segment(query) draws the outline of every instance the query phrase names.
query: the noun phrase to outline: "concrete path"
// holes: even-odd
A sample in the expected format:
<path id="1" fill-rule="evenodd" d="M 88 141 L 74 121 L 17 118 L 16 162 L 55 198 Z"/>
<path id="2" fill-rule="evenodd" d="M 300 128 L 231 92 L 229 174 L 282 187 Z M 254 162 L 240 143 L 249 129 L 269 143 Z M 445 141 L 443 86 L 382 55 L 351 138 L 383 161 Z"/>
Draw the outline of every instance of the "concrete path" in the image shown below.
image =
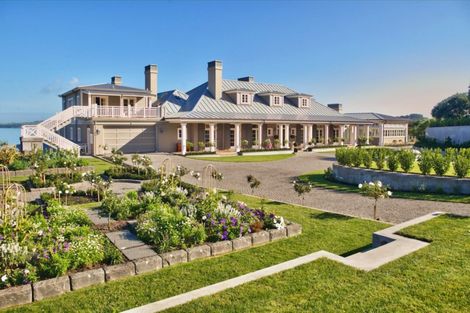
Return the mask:
<path id="1" fill-rule="evenodd" d="M 347 257 L 342 257 L 332 253 L 323 250 L 253 272 L 175 296 L 152 303 L 126 311 L 124 313 L 146 313 L 159 312 L 184 304 L 202 297 L 209 296 L 223 291 L 232 288 L 297 267 L 314 261 L 320 258 L 327 258 L 358 269 L 368 271 L 375 269 L 387 263 L 418 250 L 428 245 L 428 243 L 417 240 L 396 235 L 394 233 L 406 227 L 429 220 L 439 215 L 441 213 L 433 213 L 415 219 L 383 230 L 378 233 L 381 240 L 391 242 L 384 245 L 380 245 L 370 250 L 364 252 L 360 252 Z M 381 244 L 374 237 L 376 244 Z"/>
<path id="2" fill-rule="evenodd" d="M 293 190 L 291 182 L 299 175 L 316 170 L 323 170 L 329 167 L 334 160 L 334 155 L 330 153 L 300 153 L 294 157 L 280 161 L 247 163 L 232 163 L 198 160 L 165 154 L 148 154 L 153 161 L 155 167 L 159 167 L 165 158 L 170 158 L 174 165 L 179 164 L 193 170 L 201 172 L 206 165 L 213 164 L 218 170 L 224 174 L 224 180 L 218 184 L 219 188 L 236 191 L 240 193 L 251 194 L 251 190 L 246 181 L 246 176 L 252 174 L 261 181 L 261 185 L 254 195 L 288 203 L 301 204 L 301 200 Z M 379 202 L 378 215 L 381 220 L 392 223 L 399 223 L 436 211 L 442 211 L 464 215 L 470 215 L 470 204 L 400 199 L 394 197 Z M 305 196 L 304 205 L 310 207 L 341 214 L 366 218 L 373 218 L 373 201 L 358 194 L 339 192 L 324 189 L 314 188 L 311 193 Z M 189 182 L 197 184 L 196 180 L 188 175 L 184 178 Z"/>

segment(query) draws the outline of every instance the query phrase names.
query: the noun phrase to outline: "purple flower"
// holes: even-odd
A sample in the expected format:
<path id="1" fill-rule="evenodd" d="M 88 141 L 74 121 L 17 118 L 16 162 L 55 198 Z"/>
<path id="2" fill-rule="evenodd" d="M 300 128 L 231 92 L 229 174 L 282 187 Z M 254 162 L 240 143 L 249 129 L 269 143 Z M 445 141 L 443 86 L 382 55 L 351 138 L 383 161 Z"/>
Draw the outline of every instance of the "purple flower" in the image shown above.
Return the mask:
<path id="1" fill-rule="evenodd" d="M 228 231 L 224 231 L 222 234 L 222 240 L 227 240 L 228 238 Z"/>
<path id="2" fill-rule="evenodd" d="M 4 238 L 1 234 L 0 236 L 0 241 L 3 241 L 4 239 Z"/>
<path id="3" fill-rule="evenodd" d="M 238 221 L 237 220 L 236 218 L 232 217 L 229 219 L 231 220 L 231 224 L 232 226 L 236 226 Z"/>
<path id="4" fill-rule="evenodd" d="M 64 242 L 63 246 L 64 250 L 64 251 L 68 251 L 69 250 L 69 246 L 70 246 L 68 242 Z"/>
<path id="5" fill-rule="evenodd" d="M 220 220 L 220 224 L 225 224 L 226 223 L 226 219 L 225 218 L 221 218 Z"/>

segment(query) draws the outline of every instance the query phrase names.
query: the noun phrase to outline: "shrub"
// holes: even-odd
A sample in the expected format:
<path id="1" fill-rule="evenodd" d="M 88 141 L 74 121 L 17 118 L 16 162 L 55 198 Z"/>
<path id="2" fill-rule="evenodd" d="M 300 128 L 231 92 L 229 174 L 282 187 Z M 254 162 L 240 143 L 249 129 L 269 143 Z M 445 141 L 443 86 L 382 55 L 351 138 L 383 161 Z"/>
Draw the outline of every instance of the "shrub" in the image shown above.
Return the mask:
<path id="1" fill-rule="evenodd" d="M 248 175 L 247 178 L 247 182 L 249 185 L 252 191 L 252 194 L 254 194 L 255 189 L 257 189 L 261 184 L 261 183 L 257 178 L 252 175 Z"/>
<path id="2" fill-rule="evenodd" d="M 371 168 L 372 162 L 372 152 L 367 149 L 363 149 L 362 152 L 362 161 L 365 167 L 369 169 Z"/>
<path id="3" fill-rule="evenodd" d="M 354 167 L 360 167 L 362 164 L 362 149 L 354 148 L 352 150 L 351 148 L 349 152 L 351 155 L 351 162 Z"/>
<path id="4" fill-rule="evenodd" d="M 433 154 L 431 150 L 425 149 L 426 150 L 422 150 L 420 155 L 418 158 L 418 165 L 420 170 L 423 175 L 428 175 L 430 174 L 433 167 Z"/>
<path id="5" fill-rule="evenodd" d="M 140 213 L 142 212 L 142 206 L 135 192 L 131 192 L 122 197 L 118 197 L 115 195 L 110 195 L 102 202 L 101 209 L 112 217 L 119 220 L 123 220 L 127 219 L 134 218 Z"/>
<path id="6" fill-rule="evenodd" d="M 379 170 L 382 170 L 384 167 L 387 154 L 387 150 L 383 148 L 379 148 L 373 150 L 372 158 L 376 165 Z"/>
<path id="7" fill-rule="evenodd" d="M 407 173 L 412 169 L 415 161 L 415 156 L 412 150 L 400 150 L 398 153 L 398 160 L 403 171 Z"/>
<path id="8" fill-rule="evenodd" d="M 340 165 L 347 166 L 351 166 L 352 164 L 352 149 L 346 148 L 338 148 L 335 153 L 336 157 L 336 159 Z"/>
<path id="9" fill-rule="evenodd" d="M 467 176 L 470 170 L 470 159 L 469 159 L 462 155 L 457 155 L 453 164 L 456 175 L 460 178 L 463 178 Z"/>
<path id="10" fill-rule="evenodd" d="M 19 170 L 24 170 L 28 168 L 29 168 L 30 164 L 29 163 L 26 159 L 20 158 L 19 159 L 15 159 L 9 166 L 9 169 L 12 170 L 16 171 Z"/>
<path id="11" fill-rule="evenodd" d="M 440 150 L 436 150 L 433 154 L 433 168 L 436 174 L 440 176 L 442 176 L 446 174 L 450 167 L 451 162 L 450 158 L 446 155 L 443 155 Z"/>
<path id="12" fill-rule="evenodd" d="M 397 171 L 399 164 L 398 155 L 399 153 L 395 151 L 391 151 L 388 156 L 387 159 L 387 166 L 389 170 L 393 172 Z"/>

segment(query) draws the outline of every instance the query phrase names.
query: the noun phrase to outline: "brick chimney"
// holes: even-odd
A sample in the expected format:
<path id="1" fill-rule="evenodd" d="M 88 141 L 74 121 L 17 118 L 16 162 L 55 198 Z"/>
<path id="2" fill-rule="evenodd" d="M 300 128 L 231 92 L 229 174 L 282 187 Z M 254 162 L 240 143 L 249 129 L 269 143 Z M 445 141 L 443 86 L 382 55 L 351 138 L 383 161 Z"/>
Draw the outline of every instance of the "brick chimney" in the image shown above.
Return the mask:
<path id="1" fill-rule="evenodd" d="M 208 88 L 214 98 L 214 99 L 218 100 L 222 98 L 222 69 L 223 69 L 221 61 L 213 60 L 215 61 L 208 62 Z"/>
<path id="2" fill-rule="evenodd" d="M 145 89 L 156 95 L 158 91 L 158 69 L 157 65 L 153 64 L 145 66 Z"/>
<path id="3" fill-rule="evenodd" d="M 122 77 L 120 76 L 113 76 L 111 79 L 111 84 L 119 86 L 122 84 Z"/>

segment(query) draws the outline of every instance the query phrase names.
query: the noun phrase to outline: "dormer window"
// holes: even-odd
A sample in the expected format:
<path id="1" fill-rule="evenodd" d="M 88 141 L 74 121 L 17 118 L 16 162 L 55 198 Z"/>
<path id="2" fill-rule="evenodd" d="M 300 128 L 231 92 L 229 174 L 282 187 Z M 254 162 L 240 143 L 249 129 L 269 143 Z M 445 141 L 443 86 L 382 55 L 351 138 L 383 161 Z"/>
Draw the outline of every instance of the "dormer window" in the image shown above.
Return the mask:
<path id="1" fill-rule="evenodd" d="M 309 99 L 305 98 L 302 98 L 301 101 L 301 107 L 305 107 L 304 108 L 309 106 Z"/>
<path id="2" fill-rule="evenodd" d="M 263 103 L 264 102 L 270 106 L 274 106 L 278 107 L 283 105 L 284 101 L 284 94 L 280 92 L 276 91 L 266 91 L 262 92 L 256 94 L 263 99 Z"/>
<path id="3" fill-rule="evenodd" d="M 278 96 L 274 96 L 274 105 L 280 105 L 280 97 Z"/>
<path id="4" fill-rule="evenodd" d="M 241 104 L 249 104 L 249 95 L 247 94 L 241 94 Z"/>

